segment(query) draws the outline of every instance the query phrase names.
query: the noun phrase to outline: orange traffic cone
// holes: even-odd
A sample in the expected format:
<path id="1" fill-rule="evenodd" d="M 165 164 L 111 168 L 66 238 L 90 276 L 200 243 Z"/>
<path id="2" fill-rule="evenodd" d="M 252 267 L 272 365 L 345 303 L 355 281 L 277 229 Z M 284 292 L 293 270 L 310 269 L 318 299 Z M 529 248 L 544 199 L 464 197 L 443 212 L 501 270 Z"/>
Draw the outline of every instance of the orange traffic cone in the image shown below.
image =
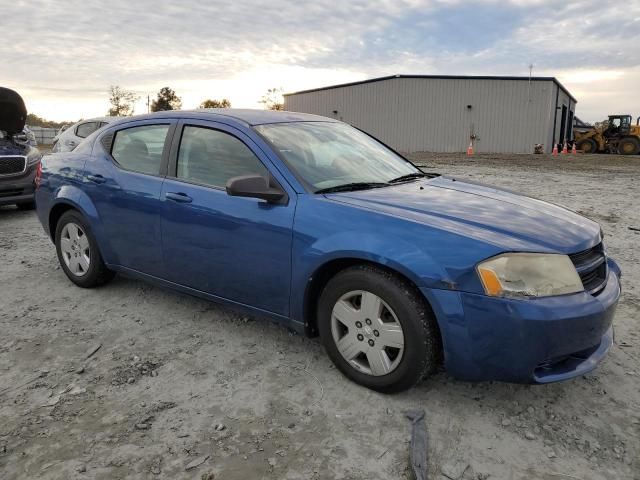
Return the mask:
<path id="1" fill-rule="evenodd" d="M 557 156 L 558 154 L 558 149 L 557 144 L 554 144 L 552 151 L 552 156 Z"/>
<path id="2" fill-rule="evenodd" d="M 560 152 L 564 155 L 567 155 L 568 153 L 568 147 L 566 142 L 564 142 L 562 152 Z"/>
<path id="3" fill-rule="evenodd" d="M 576 155 L 577 153 L 577 149 L 576 144 L 574 141 L 571 152 L 572 155 Z"/>
<path id="4" fill-rule="evenodd" d="M 474 152 L 473 149 L 473 142 L 471 141 L 467 150 L 467 154 L 468 156 L 472 156 Z"/>

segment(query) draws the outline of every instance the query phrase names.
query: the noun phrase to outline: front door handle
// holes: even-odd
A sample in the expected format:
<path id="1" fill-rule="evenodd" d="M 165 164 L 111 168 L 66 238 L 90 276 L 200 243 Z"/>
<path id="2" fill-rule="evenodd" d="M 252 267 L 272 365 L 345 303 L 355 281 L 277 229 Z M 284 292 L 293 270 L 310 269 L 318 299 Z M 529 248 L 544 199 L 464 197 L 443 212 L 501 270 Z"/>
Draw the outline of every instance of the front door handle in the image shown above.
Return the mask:
<path id="1" fill-rule="evenodd" d="M 192 202 L 192 198 L 186 194 L 181 192 L 168 192 L 164 195 L 166 199 L 171 200 L 182 203 L 190 203 Z"/>
<path id="2" fill-rule="evenodd" d="M 100 184 L 104 183 L 107 181 L 106 180 L 102 175 L 98 174 L 96 175 L 89 175 L 88 174 L 87 179 L 95 183 Z"/>

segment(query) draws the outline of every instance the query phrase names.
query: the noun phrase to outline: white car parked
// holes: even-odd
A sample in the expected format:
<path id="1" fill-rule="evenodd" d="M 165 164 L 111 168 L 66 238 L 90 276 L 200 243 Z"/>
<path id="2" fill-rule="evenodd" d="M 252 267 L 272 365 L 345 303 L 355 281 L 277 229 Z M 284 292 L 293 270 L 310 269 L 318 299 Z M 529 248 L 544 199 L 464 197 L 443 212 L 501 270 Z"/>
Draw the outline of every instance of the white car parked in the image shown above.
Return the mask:
<path id="1" fill-rule="evenodd" d="M 120 118 L 107 116 L 105 117 L 99 117 L 83 120 L 71 126 L 59 133 L 54 139 L 52 150 L 52 152 L 63 152 L 72 151 L 78 144 L 95 131 L 112 122 Z"/>

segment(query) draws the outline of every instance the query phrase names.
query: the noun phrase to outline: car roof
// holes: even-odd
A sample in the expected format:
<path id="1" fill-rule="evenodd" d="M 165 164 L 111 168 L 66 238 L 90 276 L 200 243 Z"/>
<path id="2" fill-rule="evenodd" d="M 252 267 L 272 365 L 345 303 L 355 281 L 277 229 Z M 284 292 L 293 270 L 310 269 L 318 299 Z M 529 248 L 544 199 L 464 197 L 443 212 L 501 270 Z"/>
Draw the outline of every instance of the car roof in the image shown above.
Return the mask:
<path id="1" fill-rule="evenodd" d="M 91 122 L 96 122 L 98 121 L 110 123 L 121 119 L 125 117 L 111 116 L 104 116 L 102 117 L 95 117 L 91 118 L 83 119 L 77 122 L 70 126 L 74 126 L 82 123 Z"/>
<path id="2" fill-rule="evenodd" d="M 338 120 L 316 115 L 295 112 L 252 109 L 214 108 L 210 109 L 182 110 L 164 111 L 130 117 L 124 117 L 122 120 L 130 121 L 135 120 L 141 120 L 157 118 L 192 118 L 213 120 L 225 118 L 231 118 L 251 126 L 276 123 L 305 122 L 338 122 Z"/>

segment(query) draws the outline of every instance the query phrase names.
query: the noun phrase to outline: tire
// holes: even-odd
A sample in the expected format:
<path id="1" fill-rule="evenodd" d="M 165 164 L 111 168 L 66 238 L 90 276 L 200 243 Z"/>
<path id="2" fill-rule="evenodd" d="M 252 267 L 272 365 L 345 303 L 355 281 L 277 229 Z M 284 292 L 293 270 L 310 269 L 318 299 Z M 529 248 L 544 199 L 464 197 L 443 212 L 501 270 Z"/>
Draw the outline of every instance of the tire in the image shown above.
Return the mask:
<path id="1" fill-rule="evenodd" d="M 592 139 L 585 139 L 580 141 L 576 143 L 576 148 L 587 154 L 592 153 L 596 153 L 598 148 L 596 142 Z"/>
<path id="2" fill-rule="evenodd" d="M 69 279 L 79 287 L 90 288 L 105 284 L 113 278 L 115 273 L 105 266 L 96 241 L 87 222 L 77 210 L 69 210 L 60 217 L 55 230 L 55 244 L 60 265 Z"/>
<path id="3" fill-rule="evenodd" d="M 328 355 L 337 367 L 346 377 L 363 386 L 384 393 L 396 393 L 410 388 L 435 371 L 440 363 L 442 345 L 438 327 L 434 315 L 419 292 L 402 278 L 374 266 L 360 265 L 343 270 L 330 280 L 320 296 L 317 315 L 319 335 Z M 398 348 L 401 338 L 403 345 Z M 373 297 L 381 301 L 377 303 Z M 357 349 L 363 350 L 356 354 Z"/>
<path id="4" fill-rule="evenodd" d="M 636 155 L 640 153 L 640 141 L 637 139 L 632 137 L 628 137 L 620 140 L 618 146 L 618 150 L 620 154 L 625 155 Z"/>
<path id="5" fill-rule="evenodd" d="M 35 209 L 35 202 L 31 201 L 32 202 L 27 202 L 15 204 L 19 210 L 24 210 L 24 211 L 28 210 L 32 210 Z"/>

